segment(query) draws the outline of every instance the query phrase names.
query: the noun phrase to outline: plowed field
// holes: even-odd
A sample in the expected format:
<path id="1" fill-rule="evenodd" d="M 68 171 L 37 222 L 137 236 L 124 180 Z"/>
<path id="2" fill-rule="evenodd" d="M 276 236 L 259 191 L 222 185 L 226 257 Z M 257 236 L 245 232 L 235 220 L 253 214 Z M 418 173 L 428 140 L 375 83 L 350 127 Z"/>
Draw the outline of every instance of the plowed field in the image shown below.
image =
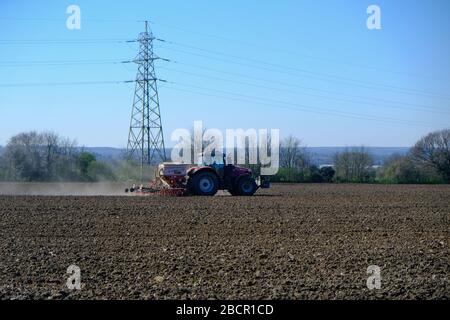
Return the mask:
<path id="1" fill-rule="evenodd" d="M 450 219 L 450 186 L 319 185 L 275 185 L 272 189 L 260 191 L 253 197 L 234 197 L 226 195 L 210 197 L 64 196 L 0 195 L 0 299 L 167 299 L 171 298 L 208 299 L 377 299 L 448 299 L 450 295 L 449 223 Z M 69 290 L 66 285 L 68 265 L 77 265 L 81 271 L 81 290 Z M 369 290 L 366 283 L 368 277 L 367 268 L 373 264 L 381 269 L 381 288 Z"/>

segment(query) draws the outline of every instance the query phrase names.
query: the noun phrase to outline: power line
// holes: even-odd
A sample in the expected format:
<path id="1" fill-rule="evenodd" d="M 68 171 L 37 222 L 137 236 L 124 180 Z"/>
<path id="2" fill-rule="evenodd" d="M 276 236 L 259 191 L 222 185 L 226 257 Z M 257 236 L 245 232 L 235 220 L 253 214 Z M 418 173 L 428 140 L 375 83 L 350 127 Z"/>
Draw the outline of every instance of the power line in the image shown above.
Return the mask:
<path id="1" fill-rule="evenodd" d="M 120 43 L 124 43 L 130 40 L 129 39 L 119 38 L 114 39 L 114 38 L 88 38 L 84 39 L 14 39 L 0 39 L 0 45 L 49 45 L 56 44 L 54 45 L 65 44 L 73 45 L 86 44 L 103 44 Z"/>
<path id="2" fill-rule="evenodd" d="M 212 59 L 246 66 L 261 69 L 290 74 L 303 77 L 328 80 L 328 78 L 334 78 L 346 82 L 355 82 L 357 85 L 371 89 L 376 86 L 389 88 L 402 91 L 408 91 L 412 93 L 401 92 L 405 94 L 428 95 L 439 95 L 436 93 L 432 93 L 382 84 L 352 79 L 334 75 L 286 66 L 271 63 L 251 58 L 238 56 L 201 48 L 176 42 L 167 42 L 170 45 L 176 45 L 199 51 L 206 52 L 210 54 L 228 57 L 239 60 L 249 61 L 256 64 L 255 65 L 194 53 L 171 48 L 165 49 L 173 50 Z M 200 87 L 191 85 L 193 88 L 219 92 L 248 99 L 252 99 L 263 100 L 257 103 L 273 106 L 283 104 L 283 108 L 299 110 L 299 108 L 311 112 L 349 117 L 359 119 L 379 121 L 387 121 L 397 123 L 413 123 L 410 121 L 400 119 L 380 117 L 325 108 L 308 106 L 282 101 L 267 99 L 207 88 Z M 48 40 L 43 39 L 39 40 L 25 40 L 0 40 L 0 45 L 12 43 L 19 44 L 29 42 L 42 44 L 53 43 L 57 44 L 62 43 L 91 43 L 114 42 L 125 43 L 137 41 L 136 40 L 116 39 L 68 39 Z M 18 62 L 0 63 L 0 67 L 5 66 L 57 65 L 80 64 L 107 63 L 127 63 L 136 61 L 109 61 L 105 60 L 75 60 L 71 61 L 63 60 L 29 61 L 28 64 L 21 64 Z M 27 83 L 17 84 L 0 84 L 0 87 L 43 86 L 70 85 L 126 83 L 135 82 L 138 80 L 129 80 L 125 81 L 91 81 L 69 82 Z M 274 90 L 294 93 L 298 94 L 298 92 L 267 86 L 263 86 L 245 82 L 190 73 L 192 75 L 223 81 L 227 81 Z M 318 97 L 330 99 L 330 97 L 319 95 L 306 94 Z M 360 101 L 340 100 L 360 104 Z M 165 80 L 157 79 L 151 79 L 155 81 L 158 80 L 165 83 Z M 175 85 L 190 86 L 186 84 L 180 84 L 174 83 Z M 270 69 L 259 65 L 266 65 L 271 67 Z M 421 121 L 414 121 L 414 123 L 426 123 Z M 311 90 L 321 90 L 316 88 L 308 88 Z M 165 41 L 161 39 L 153 39 L 163 42 Z M 187 72 L 177 70 L 175 72 Z M 162 60 L 169 61 L 167 58 Z"/>
<path id="3" fill-rule="evenodd" d="M 295 106 L 306 108 L 310 108 L 316 110 L 321 110 L 327 112 L 332 112 L 354 116 L 362 118 L 369 117 L 375 119 L 387 120 L 392 121 L 404 121 L 406 120 L 384 117 L 374 116 L 356 113 L 351 112 L 347 112 L 333 109 L 314 106 L 308 106 L 301 104 L 293 103 L 285 101 L 275 100 L 273 99 L 263 98 L 247 95 L 236 93 L 231 92 L 227 91 L 201 87 L 199 86 L 183 84 L 178 85 L 183 85 L 188 87 L 192 87 L 197 89 L 201 89 L 209 91 L 215 91 L 221 93 L 230 94 L 240 96 L 246 98 L 254 99 L 276 103 Z M 417 123 L 424 123 L 422 122 L 417 120 Z M 179 83 L 174 83 L 177 84 Z"/>
<path id="4" fill-rule="evenodd" d="M 162 39 L 155 39 L 160 41 L 192 49 L 232 58 L 270 66 L 281 70 L 262 68 L 264 69 L 279 72 L 282 70 L 288 70 L 304 74 L 301 76 L 330 82 L 330 79 L 337 79 L 338 81 L 349 82 L 357 86 L 370 89 L 374 89 L 374 87 L 381 87 L 397 93 L 439 97 L 446 99 L 450 99 L 450 96 L 443 96 L 439 93 L 423 91 L 378 83 L 353 79 L 325 73 L 275 64 L 251 58 L 233 55 L 202 48 L 177 42 L 170 41 L 166 41 Z M 133 42 L 137 40 L 115 39 L 75 39 L 65 40 L 61 39 L 57 40 L 43 39 L 38 40 L 34 39 L 27 40 L 21 39 L 23 40 L 0 40 L 0 44 L 26 44 L 30 43 L 49 44 L 92 44 L 113 42 L 120 43 Z M 164 47 L 163 48 L 177 51 L 188 54 L 207 57 L 205 55 L 193 54 L 195 53 Z M 237 62 L 216 58 L 218 57 L 208 57 L 208 58 L 237 64 Z M 260 68 L 262 67 L 248 64 L 238 63 L 249 67 Z M 290 71 L 286 74 L 292 74 Z"/>
<path id="5" fill-rule="evenodd" d="M 209 37 L 235 43 L 241 45 L 261 49 L 267 52 L 267 50 L 281 53 L 296 56 L 296 57 L 301 56 L 306 58 L 315 60 L 324 61 L 331 63 L 342 65 L 343 64 L 354 67 L 381 71 L 390 73 L 400 75 L 411 77 L 428 79 L 429 80 L 450 81 L 450 79 L 443 78 L 439 79 L 426 75 L 417 74 L 409 72 L 399 71 L 381 67 L 370 65 L 360 64 L 352 62 L 333 59 L 325 57 L 319 57 L 314 55 L 297 52 L 281 49 L 277 47 L 268 47 L 265 45 L 258 44 L 245 41 L 238 39 L 196 31 L 177 26 L 172 25 L 164 23 L 156 22 L 152 21 L 151 23 L 161 26 L 182 31 L 191 34 L 197 34 L 203 36 Z"/>
<path id="6" fill-rule="evenodd" d="M 166 41 L 167 44 L 172 44 L 195 50 L 209 53 L 234 59 L 249 61 L 253 63 L 264 65 L 268 65 L 268 66 L 283 70 L 289 70 L 296 73 L 307 74 L 306 76 L 317 79 L 322 79 L 330 81 L 326 79 L 336 79 L 341 81 L 354 83 L 352 85 L 364 86 L 365 88 L 378 87 L 404 93 L 417 95 L 428 96 L 442 97 L 445 99 L 450 99 L 450 96 L 443 95 L 438 93 L 406 88 L 402 87 L 379 83 L 369 81 L 359 80 L 349 78 L 327 73 L 313 71 L 299 68 L 276 64 L 261 60 L 224 53 L 208 49 L 198 47 L 177 42 L 170 41 Z"/>
<path id="7" fill-rule="evenodd" d="M 337 116 L 356 119 L 405 124 L 434 126 L 435 125 L 420 121 L 413 121 L 384 117 L 380 117 L 369 115 L 342 111 L 328 108 L 316 107 L 276 100 L 258 97 L 210 88 L 173 82 L 167 82 L 166 80 L 155 78 L 155 80 L 162 82 L 166 82 L 173 85 L 192 88 L 206 91 L 207 93 L 190 90 L 184 90 L 165 85 L 159 85 L 162 87 L 174 89 L 187 92 L 210 96 L 230 99 L 230 97 L 213 94 L 211 94 L 211 91 L 218 92 L 222 94 L 231 95 L 231 99 L 239 101 L 249 102 L 267 105 L 276 108 L 281 108 L 300 111 L 304 111 L 321 114 Z M 113 81 L 107 80 L 105 81 L 89 81 L 67 82 L 54 82 L 32 83 L 8 84 L 0 84 L 0 87 L 15 87 L 38 86 L 61 86 L 84 85 L 117 84 L 135 83 L 141 80 L 121 80 Z"/>
<path id="8" fill-rule="evenodd" d="M 431 80 L 450 81 L 450 79 L 443 78 L 439 79 L 426 75 L 394 70 L 377 66 L 369 65 L 334 59 L 335 58 L 321 57 L 310 54 L 282 49 L 275 47 L 268 48 L 267 46 L 224 36 L 211 34 L 165 23 L 149 21 L 149 23 L 168 28 L 182 31 L 191 34 L 195 34 L 218 39 L 242 45 L 281 53 L 296 56 L 296 57 L 301 56 L 306 58 L 340 65 L 344 64 L 352 67 L 373 70 L 377 70 L 398 75 L 420 78 Z M 0 20 L 9 21 L 37 21 L 42 22 L 46 21 L 55 22 L 65 22 L 66 19 L 56 18 L 34 18 L 0 17 Z M 140 23 L 146 20 L 142 19 L 95 19 L 83 18 L 83 21 L 104 23 L 108 22 L 121 23 Z"/>
<path id="9" fill-rule="evenodd" d="M 118 59 L 97 59 L 99 60 L 91 59 L 84 60 L 53 60 L 31 61 L 0 61 L 0 67 L 29 67 L 52 66 L 56 66 L 77 65 L 82 65 L 105 64 L 113 64 L 122 63 L 122 60 Z"/>
<path id="10" fill-rule="evenodd" d="M 424 111 L 438 113 L 442 114 L 442 113 L 446 114 L 450 113 L 450 110 L 441 110 L 439 109 L 435 110 L 428 108 L 421 108 L 407 107 L 388 105 L 382 105 L 375 103 L 372 101 L 358 101 L 350 99 L 343 99 L 339 97 L 332 97 L 325 95 L 315 94 L 295 91 L 293 90 L 278 88 L 246 82 L 241 81 L 233 79 L 229 79 L 201 74 L 191 72 L 187 72 L 182 70 L 177 70 L 165 67 L 159 67 L 162 69 L 181 73 L 198 77 L 228 82 L 232 83 L 241 84 L 248 86 L 256 87 L 276 91 L 289 93 L 299 95 L 304 95 L 337 101 L 347 102 L 355 104 L 364 105 L 372 105 L 380 107 L 393 108 L 401 109 L 411 111 Z"/>
<path id="11" fill-rule="evenodd" d="M 233 76 L 265 82 L 277 84 L 281 85 L 285 87 L 297 88 L 320 92 L 325 93 L 334 94 L 340 96 L 347 96 L 347 97 L 360 99 L 369 100 L 373 102 L 377 101 L 381 103 L 398 104 L 420 108 L 427 110 L 432 109 L 438 112 L 448 112 L 448 110 L 444 110 L 433 106 L 411 103 L 401 101 L 393 100 L 388 100 L 384 99 L 358 95 L 343 93 L 341 92 L 317 88 L 279 81 L 272 79 L 266 79 L 258 77 L 250 76 L 246 74 L 232 72 L 206 67 L 203 65 L 198 65 L 176 61 L 173 61 L 174 63 L 187 66 L 211 71 L 221 74 L 227 74 Z"/>
<path id="12" fill-rule="evenodd" d="M 50 82 L 30 83 L 26 83 L 4 84 L 0 84 L 0 87 L 30 87 L 51 86 L 67 86 L 76 85 L 107 84 L 116 84 L 125 83 L 128 81 L 121 81 L 102 80 L 98 81 L 85 81 L 63 82 Z"/>
<path id="13" fill-rule="evenodd" d="M 276 108 L 281 108 L 328 115 L 331 115 L 348 118 L 364 120 L 369 120 L 382 122 L 397 123 L 420 126 L 436 126 L 433 124 L 421 121 L 412 121 L 400 119 L 384 117 L 379 117 L 370 115 L 347 112 L 331 109 L 287 102 L 252 96 L 221 90 L 192 85 L 176 83 L 177 82 L 168 82 L 170 84 L 202 90 L 206 92 L 200 92 L 189 89 L 184 91 L 208 96 L 225 98 L 240 101 L 249 102 L 267 105 Z M 227 96 L 211 94 L 212 91 L 227 95 Z M 169 86 L 164 85 L 160 87 L 170 88 L 174 88 Z M 179 90 L 179 87 L 174 89 Z"/>
<path id="14" fill-rule="evenodd" d="M 309 75 L 303 75 L 290 71 L 283 70 L 279 69 L 270 68 L 263 66 L 254 65 L 246 63 L 238 62 L 232 60 L 215 57 L 210 56 L 206 55 L 173 48 L 161 47 L 162 48 L 191 55 L 200 57 L 211 60 L 219 61 L 232 64 L 253 68 L 259 70 L 264 70 L 274 72 L 281 73 L 298 78 L 309 78 L 323 81 L 335 84 L 338 82 L 326 78 Z M 390 89 L 383 89 L 384 91 L 388 91 L 393 92 L 399 94 L 412 95 L 416 95 L 429 97 L 429 95 L 425 95 L 420 93 L 412 93 L 397 91 Z M 356 83 L 350 85 L 373 90 L 381 90 L 373 86 Z M 348 85 L 348 83 L 342 83 Z M 444 98 L 445 99 L 450 99 L 450 98 Z"/>
<path id="15" fill-rule="evenodd" d="M 28 83 L 2 84 L 0 84 L 0 87 L 30 87 L 51 86 L 68 86 L 75 85 L 108 84 L 120 84 L 135 83 L 146 80 L 151 81 L 167 82 L 166 80 L 158 78 L 151 78 L 149 79 L 123 80 L 109 80 L 89 81 L 85 81 L 63 82 L 50 82 Z"/>
<path id="16" fill-rule="evenodd" d="M 0 61 L 0 64 L 22 64 L 26 63 L 33 64 L 57 63 L 65 63 L 92 62 L 99 62 L 110 61 L 108 62 L 117 61 L 122 61 L 125 59 L 78 59 L 76 60 L 17 60 L 11 61 L 13 60 L 7 61 Z"/>
<path id="17" fill-rule="evenodd" d="M 348 96 L 354 98 L 369 100 L 369 102 L 364 102 L 362 103 L 380 106 L 379 104 L 376 104 L 372 101 L 379 101 L 383 103 L 388 103 L 401 104 L 419 108 L 420 110 L 397 106 L 390 106 L 390 107 L 408 110 L 428 111 L 442 113 L 447 113 L 450 111 L 423 105 L 407 103 L 399 101 L 386 100 L 377 98 L 377 99 L 361 96 L 344 94 L 340 92 L 333 91 L 302 86 L 284 82 L 279 82 L 275 80 L 268 80 L 237 73 L 230 72 L 201 66 L 194 65 L 194 67 L 210 70 L 223 74 L 228 74 L 244 78 L 273 83 L 277 83 L 286 86 L 334 94 L 341 96 Z M 7 67 L 52 66 L 81 65 L 104 64 L 131 63 L 135 60 L 124 61 L 124 59 L 104 59 L 94 60 L 88 59 L 86 60 L 51 60 L 29 61 L 0 61 L 0 67 Z M 215 79 L 222 81 L 235 82 L 235 80 L 213 77 L 205 75 L 162 67 L 160 68 L 206 78 Z M 252 83 L 248 83 L 237 81 L 239 83 L 251 86 L 264 88 L 272 90 L 286 92 L 296 94 L 300 93 L 297 91 L 289 90 L 265 86 Z M 339 98 L 334 98 L 327 96 L 302 92 L 302 94 L 321 98 L 345 101 L 352 103 L 361 103 L 363 102 Z M 153 58 L 169 62 L 171 60 L 158 57 Z M 190 66 L 189 64 L 174 61 L 175 63 Z"/>
<path id="18" fill-rule="evenodd" d="M 25 21 L 35 22 L 33 21 L 42 22 L 56 22 L 65 23 L 67 19 L 65 18 L 39 18 L 23 17 L 19 18 L 15 17 L 0 17 L 0 21 Z M 145 21 L 146 20 L 126 19 L 96 19 L 84 18 L 83 16 L 83 21 L 86 22 L 103 23 L 107 22 L 122 23 L 141 23 Z"/>
<path id="19" fill-rule="evenodd" d="M 0 67 L 5 67 L 26 66 L 42 66 L 61 65 L 96 64 L 108 64 L 129 63 L 133 63 L 137 62 L 136 60 L 114 59 L 86 59 L 82 60 L 45 60 L 25 61 L 27 60 L 21 61 L 0 61 Z M 172 60 L 155 56 L 154 60 L 159 60 L 169 62 Z"/>
<path id="20" fill-rule="evenodd" d="M 206 91 L 207 92 L 200 92 L 189 89 L 189 90 L 177 88 L 165 85 L 159 85 L 162 87 L 190 93 L 222 98 L 238 101 L 248 102 L 266 105 L 275 108 L 280 108 L 326 115 L 337 116 L 346 118 L 375 121 L 389 123 L 396 123 L 419 126 L 435 126 L 435 125 L 421 121 L 412 121 L 400 119 L 383 117 L 378 117 L 370 115 L 346 112 L 327 108 L 309 106 L 283 101 L 274 100 L 246 95 L 237 93 L 209 88 L 205 88 L 200 86 L 190 85 L 173 82 L 168 82 L 169 84 L 193 88 Z M 68 82 L 25 83 L 17 84 L 0 84 L 0 87 L 15 87 L 38 86 L 62 86 L 85 85 L 118 84 L 134 83 L 140 80 L 120 80 L 116 81 L 90 81 Z M 210 93 L 213 91 L 228 95 L 228 96 L 219 95 Z M 167 82 L 167 81 L 160 79 L 154 79 L 161 82 Z"/>
<path id="21" fill-rule="evenodd" d="M 63 19 L 59 18 L 27 18 L 7 17 L 0 17 L 0 20 L 13 21 L 64 21 Z"/>

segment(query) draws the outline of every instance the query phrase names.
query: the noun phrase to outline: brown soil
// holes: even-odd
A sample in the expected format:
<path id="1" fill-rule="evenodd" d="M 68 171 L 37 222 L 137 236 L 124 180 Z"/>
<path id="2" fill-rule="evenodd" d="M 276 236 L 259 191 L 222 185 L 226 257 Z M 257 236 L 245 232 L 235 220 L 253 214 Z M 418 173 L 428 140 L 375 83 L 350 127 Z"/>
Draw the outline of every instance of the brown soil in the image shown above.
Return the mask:
<path id="1" fill-rule="evenodd" d="M 271 190 L 258 191 L 255 197 L 233 197 L 229 196 L 207 197 L 70 196 L 0 196 L 0 299 L 79 299 L 166 299 L 170 298 L 267 299 L 372 299 L 377 298 L 400 299 L 448 299 L 450 295 L 449 235 L 450 186 L 318 185 L 275 185 Z M 67 269 L 72 263 L 81 268 L 82 289 L 71 291 L 66 287 Z M 367 268 L 370 264 L 381 267 L 381 289 L 369 290 L 366 285 Z"/>

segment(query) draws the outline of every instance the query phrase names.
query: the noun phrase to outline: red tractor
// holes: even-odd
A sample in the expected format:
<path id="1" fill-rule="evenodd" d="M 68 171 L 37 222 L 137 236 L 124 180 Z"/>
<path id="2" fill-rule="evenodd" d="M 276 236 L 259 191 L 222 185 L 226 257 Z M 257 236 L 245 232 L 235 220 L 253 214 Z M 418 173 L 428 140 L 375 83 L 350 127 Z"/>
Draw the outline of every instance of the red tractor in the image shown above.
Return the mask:
<path id="1" fill-rule="evenodd" d="M 203 163 L 197 166 L 175 163 L 163 163 L 158 166 L 155 181 L 151 182 L 149 187 L 140 186 L 139 188 L 133 187 L 124 191 L 136 192 L 142 194 L 182 195 L 191 195 L 212 196 L 216 194 L 218 190 L 228 190 L 232 196 L 250 196 L 254 194 L 258 188 L 270 188 L 270 183 L 268 177 L 262 176 L 255 180 L 250 169 L 243 167 L 226 163 L 225 156 L 222 156 L 222 161 L 217 161 L 212 158 L 209 164 Z"/>

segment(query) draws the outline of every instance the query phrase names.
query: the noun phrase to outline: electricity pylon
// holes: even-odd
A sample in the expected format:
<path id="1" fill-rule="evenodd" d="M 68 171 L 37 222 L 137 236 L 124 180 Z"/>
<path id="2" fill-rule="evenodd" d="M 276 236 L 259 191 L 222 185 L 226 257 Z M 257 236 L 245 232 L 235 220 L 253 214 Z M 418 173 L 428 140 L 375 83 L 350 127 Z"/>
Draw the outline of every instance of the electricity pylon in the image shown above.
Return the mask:
<path id="1" fill-rule="evenodd" d="M 164 140 L 157 86 L 157 78 L 155 73 L 154 60 L 160 59 L 154 55 L 153 48 L 153 40 L 155 40 L 151 31 L 149 31 L 147 20 L 145 23 L 145 32 L 140 33 L 138 40 L 139 44 L 139 53 L 134 61 L 138 66 L 131 117 L 127 148 L 128 157 L 131 159 L 139 160 L 141 165 L 141 181 L 143 178 L 144 167 L 155 163 L 160 160 L 166 161 Z"/>

